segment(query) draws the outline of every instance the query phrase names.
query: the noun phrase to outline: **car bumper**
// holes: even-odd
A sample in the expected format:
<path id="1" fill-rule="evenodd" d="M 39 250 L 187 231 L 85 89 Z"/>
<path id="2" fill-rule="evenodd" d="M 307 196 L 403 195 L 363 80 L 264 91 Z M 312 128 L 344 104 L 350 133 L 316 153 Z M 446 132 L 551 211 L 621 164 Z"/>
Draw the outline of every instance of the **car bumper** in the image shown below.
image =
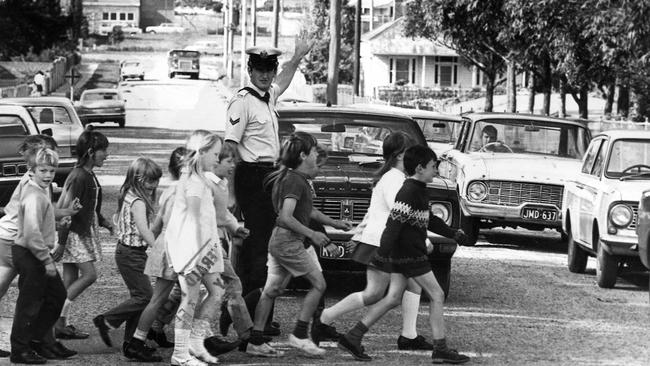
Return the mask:
<path id="1" fill-rule="evenodd" d="M 638 238 L 636 234 L 633 230 L 620 230 L 617 235 L 601 235 L 600 241 L 603 244 L 606 251 L 611 254 L 619 256 L 637 257 L 639 256 L 638 245 Z"/>
<path id="2" fill-rule="evenodd" d="M 79 117 L 83 123 L 101 122 L 105 122 L 122 121 L 125 119 L 125 113 L 109 113 L 105 114 L 94 114 L 80 115 Z"/>
<path id="3" fill-rule="evenodd" d="M 562 223 L 561 216 L 561 212 L 554 206 L 543 205 L 532 203 L 528 203 L 517 206 L 503 206 L 470 202 L 462 198 L 461 203 L 463 214 L 474 218 L 485 219 L 498 223 L 522 225 L 539 225 L 540 227 L 557 228 L 561 228 Z M 555 220 L 527 219 L 521 217 L 522 209 L 526 206 L 530 206 L 541 207 L 556 210 L 557 215 Z"/>

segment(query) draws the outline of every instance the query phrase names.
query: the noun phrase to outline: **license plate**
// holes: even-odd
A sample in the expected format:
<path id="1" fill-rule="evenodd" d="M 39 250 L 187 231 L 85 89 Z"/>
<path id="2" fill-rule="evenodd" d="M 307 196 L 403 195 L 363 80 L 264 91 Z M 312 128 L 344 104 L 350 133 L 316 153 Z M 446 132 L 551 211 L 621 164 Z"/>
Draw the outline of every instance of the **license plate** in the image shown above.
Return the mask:
<path id="1" fill-rule="evenodd" d="M 339 256 L 335 257 L 330 255 L 330 254 L 325 251 L 324 247 L 321 247 L 320 251 L 320 255 L 322 258 L 339 259 L 348 259 L 350 254 L 351 253 L 347 253 L 345 247 L 341 244 L 335 243 L 338 247 L 339 252 Z"/>
<path id="2" fill-rule="evenodd" d="M 556 221 L 558 216 L 558 211 L 554 209 L 534 208 L 526 207 L 522 209 L 521 216 L 524 219 L 543 221 Z"/>

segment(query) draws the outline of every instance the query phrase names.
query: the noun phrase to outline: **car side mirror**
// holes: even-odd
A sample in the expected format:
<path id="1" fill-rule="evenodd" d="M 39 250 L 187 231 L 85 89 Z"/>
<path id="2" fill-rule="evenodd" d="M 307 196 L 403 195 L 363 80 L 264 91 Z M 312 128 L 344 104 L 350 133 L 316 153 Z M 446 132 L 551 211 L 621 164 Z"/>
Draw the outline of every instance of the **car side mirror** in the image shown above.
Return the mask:
<path id="1" fill-rule="evenodd" d="M 53 136 L 53 132 L 51 128 L 48 128 L 41 130 L 41 134 L 46 135 L 51 137 Z"/>

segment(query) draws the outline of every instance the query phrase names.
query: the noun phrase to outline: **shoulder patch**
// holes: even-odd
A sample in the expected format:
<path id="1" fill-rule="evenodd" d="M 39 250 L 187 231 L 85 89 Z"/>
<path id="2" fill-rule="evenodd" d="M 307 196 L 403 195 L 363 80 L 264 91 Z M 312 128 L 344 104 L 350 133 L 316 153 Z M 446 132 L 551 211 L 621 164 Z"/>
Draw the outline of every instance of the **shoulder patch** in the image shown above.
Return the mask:
<path id="1" fill-rule="evenodd" d="M 240 118 L 235 118 L 231 117 L 230 116 L 229 121 L 231 125 L 235 125 L 240 122 Z"/>
<path id="2" fill-rule="evenodd" d="M 240 89 L 237 94 L 239 96 L 243 96 L 241 97 L 245 96 L 250 93 L 247 89 Z"/>

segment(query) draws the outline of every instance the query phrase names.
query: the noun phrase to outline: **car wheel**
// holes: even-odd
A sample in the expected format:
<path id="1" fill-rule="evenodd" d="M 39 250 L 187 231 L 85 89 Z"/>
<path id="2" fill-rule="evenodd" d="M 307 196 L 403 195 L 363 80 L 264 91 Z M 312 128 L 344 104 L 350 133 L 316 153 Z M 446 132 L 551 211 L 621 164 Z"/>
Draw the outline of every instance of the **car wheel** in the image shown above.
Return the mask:
<path id="1" fill-rule="evenodd" d="M 152 34 L 156 34 L 156 31 L 152 30 L 151 30 L 147 33 Z"/>
<path id="2" fill-rule="evenodd" d="M 198 72 L 197 74 L 193 74 L 191 75 L 191 79 L 199 79 L 199 77 Z"/>
<path id="3" fill-rule="evenodd" d="M 169 72 L 169 78 L 172 79 L 176 76 L 175 75 L 172 71 L 170 74 Z"/>
<path id="4" fill-rule="evenodd" d="M 467 246 L 474 246 L 478 240 L 479 228 L 479 219 L 475 218 L 461 214 L 461 229 L 466 233 L 467 239 L 464 245 Z"/>
<path id="5" fill-rule="evenodd" d="M 144 75 L 142 75 L 138 78 L 142 81 L 144 80 Z"/>
<path id="6" fill-rule="evenodd" d="M 445 295 L 445 300 L 448 297 L 450 288 L 451 266 L 451 258 L 443 260 L 435 260 L 431 261 L 432 269 L 435 276 Z"/>
<path id="7" fill-rule="evenodd" d="M 613 288 L 616 282 L 618 270 L 618 261 L 615 256 L 612 255 L 607 252 L 602 244 L 603 243 L 598 242 L 597 259 L 597 264 L 596 273 L 598 286 L 602 288 Z"/>
<path id="8" fill-rule="evenodd" d="M 582 249 L 575 241 L 572 235 L 570 226 L 568 229 L 568 233 L 566 234 L 567 252 L 567 263 L 569 271 L 573 273 L 585 273 L 588 257 L 587 252 Z"/>

